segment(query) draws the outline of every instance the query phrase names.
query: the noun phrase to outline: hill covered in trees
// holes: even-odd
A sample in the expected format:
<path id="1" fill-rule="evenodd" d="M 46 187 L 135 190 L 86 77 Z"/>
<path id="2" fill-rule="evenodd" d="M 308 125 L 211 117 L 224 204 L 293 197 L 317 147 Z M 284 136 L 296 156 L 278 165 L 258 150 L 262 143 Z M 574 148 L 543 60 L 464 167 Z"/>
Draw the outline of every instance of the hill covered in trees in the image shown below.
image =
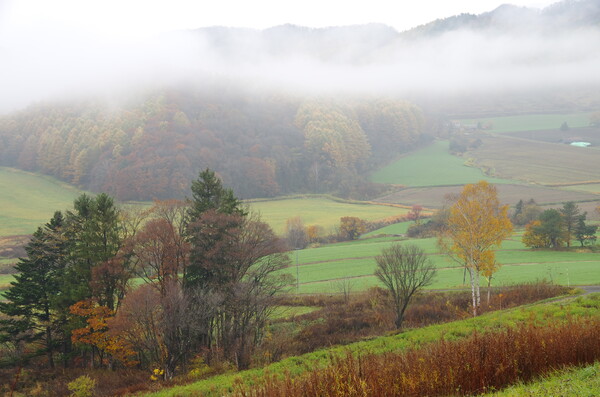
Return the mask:
<path id="1" fill-rule="evenodd" d="M 424 133 L 424 116 L 418 107 L 405 101 L 386 99 L 353 101 L 305 100 L 289 96 L 232 94 L 222 92 L 201 92 L 181 89 L 158 91 L 135 100 L 111 106 L 99 101 L 38 105 L 0 119 L 0 165 L 47 174 L 89 190 L 107 192 L 123 200 L 143 200 L 182 197 L 189 193 L 189 182 L 200 169 L 211 168 L 243 198 L 267 197 L 294 192 L 315 192 L 332 191 L 350 197 L 365 197 L 375 188 L 359 175 L 431 138 Z"/>
<path id="2" fill-rule="evenodd" d="M 264 197 L 301 192 L 328 192 L 360 199 L 378 194 L 378 186 L 366 182 L 365 175 L 374 168 L 430 139 L 438 131 L 425 126 L 424 112 L 442 120 L 447 114 L 497 114 L 515 112 L 597 109 L 600 59 L 588 44 L 600 41 L 600 9 L 596 0 L 564 1 L 539 11 L 507 5 L 479 15 L 464 14 L 435 21 L 402 33 L 380 24 L 311 29 L 287 24 L 263 30 L 221 27 L 210 27 L 167 34 L 153 41 L 104 52 L 87 48 L 85 62 L 76 65 L 66 62 L 55 72 L 41 59 L 38 63 L 19 58 L 19 53 L 7 51 L 4 78 L 17 83 L 7 86 L 0 112 L 45 98 L 43 102 L 0 118 L 0 165 L 48 174 L 91 191 L 105 191 L 123 200 L 182 197 L 198 169 L 211 168 L 242 198 Z M 56 55 L 77 53 L 82 48 L 66 45 Z M 37 72 L 22 73 L 22 62 L 38 67 Z M 111 100 L 97 100 L 102 94 Z"/>

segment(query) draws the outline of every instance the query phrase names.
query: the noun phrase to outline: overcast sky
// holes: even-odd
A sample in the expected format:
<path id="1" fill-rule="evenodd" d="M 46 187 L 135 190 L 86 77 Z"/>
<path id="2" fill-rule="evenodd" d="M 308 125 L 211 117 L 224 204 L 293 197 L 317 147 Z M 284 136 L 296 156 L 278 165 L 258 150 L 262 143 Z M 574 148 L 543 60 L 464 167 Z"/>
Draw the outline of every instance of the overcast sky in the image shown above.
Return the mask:
<path id="1" fill-rule="evenodd" d="M 397 1 L 385 0 L 301 0 L 286 1 L 278 0 L 222 0 L 210 1 L 188 0 L 0 0 L 0 44 L 7 46 L 18 36 L 41 31 L 78 31 L 82 34 L 112 38 L 140 38 L 171 30 L 188 29 L 217 25 L 256 28 L 261 29 L 288 23 L 311 27 L 318 27 L 370 23 L 383 23 L 402 31 L 436 19 L 463 13 L 480 13 L 492 10 L 505 2 L 493 0 L 418 0 L 414 1 L 402 0 Z M 515 5 L 541 8 L 557 0 L 515 0 L 508 2 Z"/>

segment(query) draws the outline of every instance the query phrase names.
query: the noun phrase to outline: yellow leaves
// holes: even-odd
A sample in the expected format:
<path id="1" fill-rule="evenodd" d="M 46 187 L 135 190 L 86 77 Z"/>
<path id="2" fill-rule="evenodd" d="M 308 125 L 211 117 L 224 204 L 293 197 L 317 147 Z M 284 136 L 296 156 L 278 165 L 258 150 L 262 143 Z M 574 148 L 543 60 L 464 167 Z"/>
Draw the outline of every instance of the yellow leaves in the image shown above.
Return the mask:
<path id="1" fill-rule="evenodd" d="M 348 216 L 340 218 L 340 227 L 339 231 L 341 236 L 346 240 L 354 240 L 367 231 L 367 225 L 365 221 L 357 217 L 350 217 Z"/>
<path id="2" fill-rule="evenodd" d="M 342 108 L 332 104 L 326 103 L 313 102 L 303 104 L 299 109 L 296 116 L 296 125 L 303 130 L 305 138 L 305 147 L 314 155 L 326 157 L 332 167 L 342 168 L 355 165 L 367 159 L 370 154 L 370 145 L 363 130 L 358 122 Z"/>
<path id="3" fill-rule="evenodd" d="M 445 234 L 451 241 L 447 246 L 450 252 L 462 260 L 466 266 L 472 267 L 478 270 L 493 270 L 496 266 L 494 255 L 492 248 L 500 245 L 502 241 L 512 233 L 512 224 L 508 217 L 508 205 L 501 206 L 498 199 L 496 188 L 485 181 L 481 181 L 476 184 L 467 184 L 450 209 Z"/>
<path id="4" fill-rule="evenodd" d="M 545 234 L 536 232 L 536 229 L 540 227 L 542 223 L 540 220 L 535 220 L 526 225 L 526 229 L 524 235 L 523 233 L 522 241 L 524 245 L 531 248 L 535 248 L 546 247 L 550 245 L 550 242 Z"/>
<path id="5" fill-rule="evenodd" d="M 152 372 L 152 376 L 151 374 L 150 379 L 153 381 L 157 381 L 159 378 L 159 376 L 163 376 L 164 374 L 164 370 L 156 368 Z"/>

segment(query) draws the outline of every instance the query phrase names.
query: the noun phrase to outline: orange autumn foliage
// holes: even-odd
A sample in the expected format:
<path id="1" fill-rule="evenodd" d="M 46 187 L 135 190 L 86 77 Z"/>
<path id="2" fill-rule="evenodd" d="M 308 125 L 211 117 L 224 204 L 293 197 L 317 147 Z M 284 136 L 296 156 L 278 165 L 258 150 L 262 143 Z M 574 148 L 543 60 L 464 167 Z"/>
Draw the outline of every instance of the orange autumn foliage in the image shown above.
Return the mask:
<path id="1" fill-rule="evenodd" d="M 84 300 L 76 303 L 70 307 L 70 313 L 79 316 L 84 317 L 86 321 L 86 326 L 72 331 L 71 339 L 73 344 L 85 344 L 96 347 L 101 351 L 105 352 L 124 365 L 129 367 L 137 365 L 139 363 L 132 359 L 136 353 L 125 339 L 118 335 L 115 335 L 109 332 L 109 323 L 114 317 L 115 312 L 105 306 L 101 306 L 90 300 Z"/>

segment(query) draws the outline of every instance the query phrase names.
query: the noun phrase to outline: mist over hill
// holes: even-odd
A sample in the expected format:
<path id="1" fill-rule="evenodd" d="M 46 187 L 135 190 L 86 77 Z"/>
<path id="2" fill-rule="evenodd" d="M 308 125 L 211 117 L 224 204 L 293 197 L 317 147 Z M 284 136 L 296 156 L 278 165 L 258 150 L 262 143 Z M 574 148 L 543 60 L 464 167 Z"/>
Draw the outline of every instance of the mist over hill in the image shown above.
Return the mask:
<path id="1" fill-rule="evenodd" d="M 21 44 L 2 50 L 3 61 L 1 110 L 7 114 L 0 119 L 0 164 L 45 173 L 95 191 L 105 190 L 123 199 L 146 199 L 182 196 L 200 168 L 211 167 L 243 197 L 258 197 L 297 192 L 334 192 L 351 197 L 369 197 L 381 189 L 366 182 L 365 174 L 392 158 L 425 143 L 440 132 L 447 113 L 570 110 L 600 108 L 600 53 L 594 50 L 600 45 L 600 5 L 597 0 L 563 1 L 540 11 L 507 5 L 479 15 L 464 14 L 435 21 L 401 33 L 381 24 L 319 28 L 283 25 L 263 30 L 216 27 L 174 32 L 146 40 L 115 42 L 75 36 L 67 31 L 42 37 L 23 37 Z"/>
<path id="2" fill-rule="evenodd" d="M 178 84 L 201 87 L 216 81 L 235 85 L 247 90 L 292 92 L 301 95 L 343 94 L 416 96 L 524 91 L 551 87 L 557 89 L 599 85 L 600 54 L 594 50 L 600 42 L 600 6 L 596 0 L 562 1 L 542 10 L 530 9 L 506 5 L 479 15 L 464 14 L 443 19 L 403 32 L 378 24 L 321 28 L 284 25 L 262 30 L 220 27 L 211 27 L 173 32 L 149 39 L 113 41 L 80 35 L 65 29 L 17 39 L 10 48 L 3 48 L 3 72 L 0 77 L 4 95 L 0 101 L 0 112 L 22 108 L 33 101 L 100 96 L 116 99 L 126 94 Z"/>

